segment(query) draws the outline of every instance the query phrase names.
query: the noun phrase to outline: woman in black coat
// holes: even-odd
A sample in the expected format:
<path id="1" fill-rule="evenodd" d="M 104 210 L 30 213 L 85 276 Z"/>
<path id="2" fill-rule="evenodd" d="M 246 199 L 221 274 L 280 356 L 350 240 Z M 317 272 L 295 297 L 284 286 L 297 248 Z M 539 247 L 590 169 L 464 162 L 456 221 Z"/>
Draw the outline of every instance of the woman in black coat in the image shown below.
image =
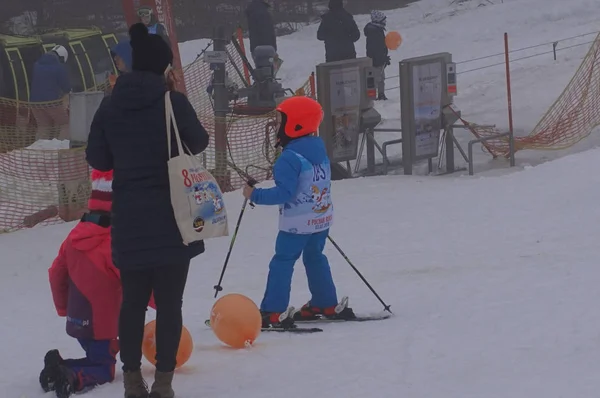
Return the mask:
<path id="1" fill-rule="evenodd" d="M 93 119 L 86 152 L 89 166 L 102 171 L 114 170 L 112 221 L 112 240 L 113 260 L 121 275 L 123 299 L 119 322 L 120 356 L 123 366 L 126 398 L 148 398 L 148 392 L 141 374 L 141 350 L 147 305 L 150 295 L 154 292 L 157 313 L 156 318 L 156 372 L 150 395 L 153 398 L 171 398 L 175 395 L 171 386 L 182 327 L 182 299 L 191 259 L 204 251 L 203 241 L 185 246 L 175 220 L 170 198 L 170 189 L 167 162 L 169 158 L 167 140 L 164 96 L 168 92 L 167 78 L 173 59 L 172 51 L 160 36 L 149 34 L 144 24 L 135 24 L 130 30 L 133 61 L 132 66 L 133 71 L 118 78 L 111 96 L 104 99 Z M 208 145 L 209 138 L 187 98 L 182 93 L 170 92 L 171 99 L 181 138 L 193 154 L 201 153 Z M 172 139 L 173 157 L 178 147 Z"/>
<path id="2" fill-rule="evenodd" d="M 355 43 L 360 39 L 360 32 L 356 23 L 352 15 L 344 8 L 342 0 L 330 0 L 329 5 L 329 11 L 324 14 L 321 18 L 322 20 L 317 33 L 317 37 L 319 41 L 324 41 L 326 54 L 326 62 L 332 62 L 351 59 L 356 59 Z"/>

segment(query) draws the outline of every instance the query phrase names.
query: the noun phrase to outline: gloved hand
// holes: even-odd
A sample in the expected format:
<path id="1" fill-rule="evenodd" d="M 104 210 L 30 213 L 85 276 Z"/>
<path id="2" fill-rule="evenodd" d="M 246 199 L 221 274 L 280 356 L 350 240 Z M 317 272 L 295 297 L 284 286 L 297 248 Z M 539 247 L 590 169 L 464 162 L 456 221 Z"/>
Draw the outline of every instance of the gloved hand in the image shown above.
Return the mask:
<path id="1" fill-rule="evenodd" d="M 392 57 L 388 56 L 386 62 L 386 66 L 392 65 L 391 64 L 391 58 Z"/>

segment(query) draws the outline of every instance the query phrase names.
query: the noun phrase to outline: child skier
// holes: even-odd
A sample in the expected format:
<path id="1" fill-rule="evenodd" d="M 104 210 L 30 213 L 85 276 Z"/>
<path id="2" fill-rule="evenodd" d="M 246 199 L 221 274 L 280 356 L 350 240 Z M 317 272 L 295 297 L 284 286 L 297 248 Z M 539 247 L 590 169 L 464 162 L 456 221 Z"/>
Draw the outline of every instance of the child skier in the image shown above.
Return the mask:
<path id="1" fill-rule="evenodd" d="M 268 189 L 255 189 L 247 185 L 242 192 L 244 196 L 259 205 L 279 205 L 279 232 L 275 247 L 275 254 L 270 263 L 266 290 L 261 305 L 261 312 L 263 316 L 263 327 L 293 327 L 294 321 L 312 319 L 318 316 L 347 319 L 355 316 L 351 309 L 338 304 L 336 289 L 327 258 L 323 252 L 333 219 L 333 207 L 330 194 L 331 186 L 330 162 L 322 139 L 315 136 L 323 117 L 323 111 L 319 103 L 307 97 L 297 96 L 283 101 L 277 108 L 281 120 L 277 138 L 283 149 L 273 169 L 276 187 Z M 293 315 L 288 309 L 294 264 L 302 254 L 312 299 Z"/>
<path id="2" fill-rule="evenodd" d="M 116 356 L 119 350 L 118 337 L 118 321 L 121 302 L 121 289 L 120 276 L 111 259 L 110 220 L 112 189 L 112 172 L 101 172 L 94 170 L 91 175 L 92 183 L 92 192 L 88 204 L 89 211 L 73 229 L 61 246 L 57 257 L 49 270 L 49 277 L 52 294 L 57 313 L 67 320 L 66 330 L 69 335 L 77 339 L 87 355 L 81 359 L 63 359 L 58 350 L 54 349 L 47 352 L 44 359 L 44 368 L 38 377 L 44 392 L 55 391 L 57 398 L 68 398 L 72 393 L 84 391 L 98 385 L 113 381 L 115 373 Z"/>
<path id="3" fill-rule="evenodd" d="M 366 39 L 366 49 L 367 57 L 372 59 L 374 67 L 379 68 L 380 72 L 380 79 L 378 85 L 378 100 L 387 100 L 385 93 L 385 67 L 391 64 L 388 54 L 388 49 L 385 42 L 386 18 L 385 14 L 381 11 L 373 10 L 371 13 L 371 21 L 365 26 L 364 31 Z"/>

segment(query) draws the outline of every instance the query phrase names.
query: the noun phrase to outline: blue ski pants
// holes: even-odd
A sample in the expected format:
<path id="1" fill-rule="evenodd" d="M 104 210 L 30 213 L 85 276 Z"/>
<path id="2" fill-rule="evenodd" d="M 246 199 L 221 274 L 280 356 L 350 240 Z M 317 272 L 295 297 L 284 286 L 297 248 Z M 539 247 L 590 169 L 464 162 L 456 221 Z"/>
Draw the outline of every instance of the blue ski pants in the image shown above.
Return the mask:
<path id="1" fill-rule="evenodd" d="M 302 256 L 307 276 L 309 289 L 312 296 L 310 302 L 312 306 L 323 308 L 334 306 L 338 303 L 336 290 L 327 257 L 323 254 L 329 231 L 325 230 L 314 234 L 296 234 L 280 231 L 276 239 L 275 254 L 270 263 L 266 290 L 261 305 L 261 311 L 283 313 L 289 306 L 292 279 L 295 262 Z"/>
<path id="2" fill-rule="evenodd" d="M 74 372 L 78 381 L 77 390 L 82 391 L 114 380 L 115 374 L 116 356 L 119 350 L 119 343 L 117 339 L 109 340 L 93 340 L 77 339 L 87 355 L 85 358 L 75 359 L 65 359 L 63 365 Z"/>

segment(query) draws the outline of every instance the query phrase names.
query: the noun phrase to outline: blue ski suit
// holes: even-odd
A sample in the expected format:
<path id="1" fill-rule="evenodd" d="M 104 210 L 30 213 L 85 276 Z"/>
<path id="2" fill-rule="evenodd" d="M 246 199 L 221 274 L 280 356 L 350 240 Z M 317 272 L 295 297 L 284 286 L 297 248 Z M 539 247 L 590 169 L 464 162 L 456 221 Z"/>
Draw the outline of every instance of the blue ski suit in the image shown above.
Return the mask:
<path id="1" fill-rule="evenodd" d="M 79 359 L 65 359 L 63 365 L 72 371 L 77 378 L 76 389 L 79 392 L 85 391 L 98 385 L 113 382 L 115 375 L 116 356 L 119 350 L 119 343 L 117 339 L 109 340 L 94 340 L 78 339 L 81 346 L 85 351 L 87 357 Z"/>
<path id="2" fill-rule="evenodd" d="M 279 313 L 285 311 L 289 305 L 292 276 L 295 263 L 302 255 L 311 294 L 310 305 L 321 308 L 327 308 L 337 304 L 337 293 L 327 258 L 323 253 L 329 231 L 333 221 L 333 207 L 330 196 L 331 182 L 331 170 L 325 147 L 321 137 L 307 136 L 290 141 L 285 147 L 274 167 L 275 187 L 268 189 L 254 189 L 251 201 L 259 205 L 279 205 L 279 232 L 275 246 L 275 254 L 270 263 L 266 289 L 261 305 L 261 311 Z"/>

